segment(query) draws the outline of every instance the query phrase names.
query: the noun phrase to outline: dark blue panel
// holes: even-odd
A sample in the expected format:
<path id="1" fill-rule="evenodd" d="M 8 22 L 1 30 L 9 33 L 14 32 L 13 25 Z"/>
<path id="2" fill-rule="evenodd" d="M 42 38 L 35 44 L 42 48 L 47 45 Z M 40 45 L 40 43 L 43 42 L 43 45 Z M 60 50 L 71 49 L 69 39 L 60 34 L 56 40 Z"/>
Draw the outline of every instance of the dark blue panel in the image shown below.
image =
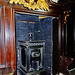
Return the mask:
<path id="1" fill-rule="evenodd" d="M 25 41 L 26 39 L 26 41 L 29 40 L 29 34 L 31 31 L 34 35 L 33 40 L 46 40 L 45 51 L 45 61 L 44 62 L 47 73 L 47 75 L 50 75 L 51 73 L 52 59 L 52 53 L 53 47 L 52 46 L 53 40 L 52 36 L 53 38 L 52 32 L 53 34 L 52 30 L 53 32 L 52 22 L 52 18 L 51 17 L 40 19 L 39 20 L 38 16 L 31 15 L 21 14 L 16 13 L 15 16 L 15 20 L 16 24 L 15 23 L 16 29 L 16 47 L 18 47 L 18 40 L 20 40 Z M 16 20 L 21 20 L 32 21 L 36 21 L 36 23 L 35 23 L 31 22 L 33 23 L 29 22 L 17 22 Z"/>
<path id="2" fill-rule="evenodd" d="M 34 39 L 37 40 L 46 40 L 45 51 L 45 62 L 44 60 L 46 71 L 50 74 L 51 73 L 52 59 L 52 48 L 53 50 L 52 45 L 52 39 L 53 35 L 51 34 L 53 33 L 52 30 L 53 32 L 52 27 L 52 18 L 51 17 L 47 17 L 49 18 L 40 19 L 40 22 L 36 23 L 35 23 L 34 27 L 35 27 L 34 31 L 35 29 L 34 35 L 35 33 Z M 47 73 L 47 75 L 48 75 L 48 74 Z"/>
<path id="3" fill-rule="evenodd" d="M 16 20 L 20 20 L 31 21 L 39 21 L 38 16 L 29 15 L 25 14 L 15 13 L 15 18 Z"/>

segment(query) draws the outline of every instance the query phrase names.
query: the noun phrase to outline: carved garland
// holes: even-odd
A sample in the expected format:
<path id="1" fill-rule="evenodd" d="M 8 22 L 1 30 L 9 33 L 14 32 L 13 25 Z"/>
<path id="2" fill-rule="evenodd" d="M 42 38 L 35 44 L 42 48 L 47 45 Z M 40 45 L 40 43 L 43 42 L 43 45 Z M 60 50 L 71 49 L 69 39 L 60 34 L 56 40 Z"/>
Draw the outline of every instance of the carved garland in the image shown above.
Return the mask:
<path id="1" fill-rule="evenodd" d="M 15 3 L 16 4 L 20 4 L 21 6 L 21 4 L 25 6 L 23 7 L 27 7 L 29 9 L 35 10 L 36 9 L 40 9 L 44 10 L 42 9 L 49 11 L 49 8 L 46 2 L 44 1 L 46 0 L 36 0 L 38 1 L 32 0 L 10 0 L 9 3 L 11 4 Z"/>

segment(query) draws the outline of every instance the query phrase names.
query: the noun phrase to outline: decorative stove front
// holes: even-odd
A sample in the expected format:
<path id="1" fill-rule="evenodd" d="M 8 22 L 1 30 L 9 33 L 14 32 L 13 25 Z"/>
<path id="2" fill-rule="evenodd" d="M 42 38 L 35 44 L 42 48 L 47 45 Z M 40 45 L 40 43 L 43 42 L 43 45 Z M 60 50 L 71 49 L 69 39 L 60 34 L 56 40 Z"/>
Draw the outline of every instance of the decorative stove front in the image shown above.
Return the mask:
<path id="1" fill-rule="evenodd" d="M 20 70 L 27 72 L 25 73 L 31 75 L 35 73 L 37 74 L 38 73 L 42 71 L 44 71 L 44 57 L 45 45 L 45 41 L 41 40 L 37 41 L 19 41 L 19 43 L 20 55 L 19 53 L 20 58 L 19 63 L 20 61 Z M 32 74 L 29 74 L 30 73 Z"/>

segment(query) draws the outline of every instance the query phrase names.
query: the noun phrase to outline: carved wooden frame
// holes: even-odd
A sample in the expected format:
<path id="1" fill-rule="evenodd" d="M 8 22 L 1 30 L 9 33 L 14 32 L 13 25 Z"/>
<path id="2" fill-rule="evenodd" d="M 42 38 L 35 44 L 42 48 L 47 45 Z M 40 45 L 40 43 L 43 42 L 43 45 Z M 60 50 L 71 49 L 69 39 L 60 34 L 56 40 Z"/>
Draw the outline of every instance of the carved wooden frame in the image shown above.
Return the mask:
<path id="1" fill-rule="evenodd" d="M 0 0 L 0 5 L 3 6 L 3 8 L 4 10 L 3 11 L 5 11 L 5 8 L 6 8 L 6 12 L 7 12 L 7 10 L 12 10 L 11 14 L 12 13 L 11 17 L 12 16 L 12 19 L 10 25 L 11 25 L 11 30 L 13 31 L 11 32 L 12 33 L 11 36 L 13 40 L 11 42 L 14 45 L 12 47 L 13 50 L 15 50 L 15 31 L 14 30 L 15 30 L 15 27 L 13 27 L 13 26 L 16 26 L 14 25 L 14 13 L 17 12 L 19 13 L 37 14 L 37 15 L 41 15 L 41 16 L 53 16 L 53 17 L 59 17 L 59 25 L 58 25 L 58 51 L 59 51 L 59 53 L 58 53 L 59 55 L 58 56 L 60 56 L 60 52 L 61 52 L 61 13 L 63 12 L 61 11 L 62 10 L 60 5 L 54 5 L 54 4 L 49 5 L 49 11 L 46 12 L 43 12 L 44 11 L 40 12 L 40 11 L 32 11 L 32 10 L 28 10 L 18 5 L 11 5 L 8 2 Z M 12 65 L 16 71 L 16 63 L 15 63 Z M 12 60 L 15 60 L 12 58 Z M 60 60 L 60 58 L 57 59 Z M 7 66 L 9 66 L 8 64 Z M 58 10 L 58 9 L 60 9 Z M 8 32 L 9 33 L 9 31 Z M 61 12 L 60 11 L 61 11 Z M 4 17 L 5 18 L 5 17 Z M 12 26 L 13 25 L 13 26 Z M 13 37 L 12 36 L 13 36 Z M 6 40 L 7 41 L 7 40 Z M 14 57 L 14 56 L 13 56 Z M 16 61 L 16 60 L 15 61 Z"/>

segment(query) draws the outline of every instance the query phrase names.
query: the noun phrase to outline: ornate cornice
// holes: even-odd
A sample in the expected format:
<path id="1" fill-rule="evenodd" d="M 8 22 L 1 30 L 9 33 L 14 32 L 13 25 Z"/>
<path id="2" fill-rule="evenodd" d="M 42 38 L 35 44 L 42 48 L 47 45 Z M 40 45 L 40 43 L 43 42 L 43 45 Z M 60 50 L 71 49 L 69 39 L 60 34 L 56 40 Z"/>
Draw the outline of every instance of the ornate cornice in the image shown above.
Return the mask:
<path id="1" fill-rule="evenodd" d="M 60 4 L 56 3 L 51 3 L 50 0 L 45 0 L 48 5 L 49 9 L 49 11 L 39 10 L 40 9 L 36 10 L 33 10 L 35 11 L 31 10 L 27 9 L 28 8 L 23 7 L 23 5 L 12 3 L 14 4 L 10 4 L 8 1 L 10 0 L 5 1 L 7 0 L 0 0 L 0 5 L 4 7 L 7 7 L 15 9 L 14 10 L 14 12 L 23 13 L 27 13 L 38 14 L 36 15 L 40 14 L 39 15 L 52 16 L 56 16 L 56 17 L 62 14 L 62 6 Z"/>
<path id="2" fill-rule="evenodd" d="M 48 5 L 45 0 L 36 0 L 38 1 L 32 0 L 10 0 L 9 3 L 12 4 L 13 4 L 13 3 L 22 5 L 27 8 L 30 9 L 34 10 L 38 9 L 42 9 L 43 11 L 43 9 L 49 11 L 49 9 Z"/>

